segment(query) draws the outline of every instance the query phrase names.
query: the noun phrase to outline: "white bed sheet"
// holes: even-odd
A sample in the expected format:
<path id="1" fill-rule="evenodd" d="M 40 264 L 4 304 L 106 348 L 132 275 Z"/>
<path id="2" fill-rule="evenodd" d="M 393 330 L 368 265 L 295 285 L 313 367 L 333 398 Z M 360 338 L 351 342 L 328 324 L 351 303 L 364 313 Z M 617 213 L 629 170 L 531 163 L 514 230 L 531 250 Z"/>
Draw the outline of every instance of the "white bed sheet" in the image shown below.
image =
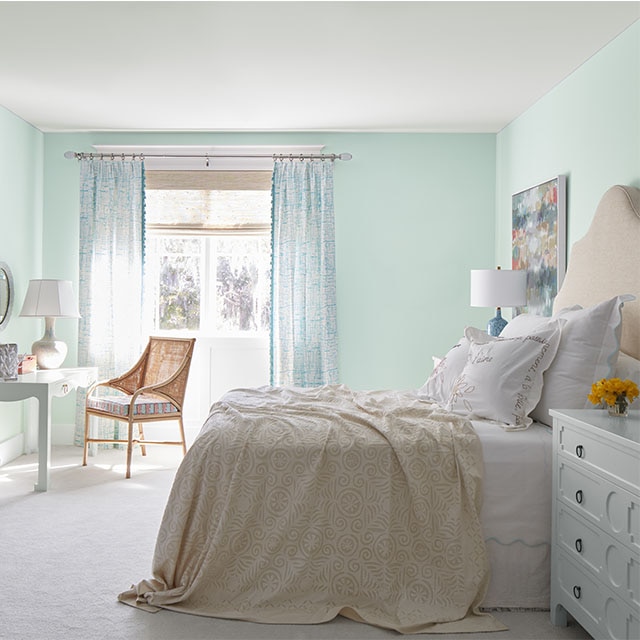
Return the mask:
<path id="1" fill-rule="evenodd" d="M 524 431 L 506 431 L 494 423 L 474 419 L 472 423 L 482 443 L 484 466 L 483 504 L 481 518 L 491 569 L 491 580 L 482 608 L 514 608 L 549 609 L 552 472 L 552 431 L 550 427 L 536 422 Z"/>

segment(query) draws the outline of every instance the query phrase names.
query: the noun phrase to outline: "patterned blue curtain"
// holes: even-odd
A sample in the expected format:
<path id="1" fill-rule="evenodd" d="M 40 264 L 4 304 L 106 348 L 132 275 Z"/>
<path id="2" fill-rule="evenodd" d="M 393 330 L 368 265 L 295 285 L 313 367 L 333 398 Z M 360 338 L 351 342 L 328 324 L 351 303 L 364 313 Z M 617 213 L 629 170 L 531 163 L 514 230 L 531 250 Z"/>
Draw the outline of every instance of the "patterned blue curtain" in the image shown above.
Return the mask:
<path id="1" fill-rule="evenodd" d="M 80 189 L 79 302 L 81 318 L 79 323 L 78 366 L 98 366 L 100 379 L 106 379 L 125 372 L 137 361 L 143 349 L 142 326 L 142 289 L 144 228 L 144 164 L 140 161 L 83 159 L 80 163 Z M 75 444 L 83 444 L 85 394 L 80 391 L 77 395 Z M 91 422 L 98 425 L 104 437 L 127 437 L 118 434 L 119 424 L 106 420 Z"/>
<path id="2" fill-rule="evenodd" d="M 338 378 L 335 264 L 335 237 L 333 195 L 333 162 L 326 160 L 291 160 L 287 159 L 274 162 L 272 193 L 272 316 L 271 339 L 271 384 L 276 385 L 289 385 L 307 387 L 336 383 Z"/>

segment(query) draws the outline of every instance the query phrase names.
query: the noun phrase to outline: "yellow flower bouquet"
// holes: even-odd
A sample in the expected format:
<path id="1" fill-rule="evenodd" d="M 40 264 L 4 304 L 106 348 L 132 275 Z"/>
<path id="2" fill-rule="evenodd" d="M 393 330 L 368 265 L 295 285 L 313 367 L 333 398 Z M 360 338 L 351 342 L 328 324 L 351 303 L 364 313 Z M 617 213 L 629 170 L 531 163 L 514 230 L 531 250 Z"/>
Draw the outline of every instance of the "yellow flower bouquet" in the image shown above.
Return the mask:
<path id="1" fill-rule="evenodd" d="M 597 405 L 602 403 L 608 406 L 609 412 L 613 414 L 626 415 L 628 406 L 640 393 L 638 385 L 630 379 L 622 380 L 618 378 L 603 379 L 593 383 L 588 399 L 592 404 Z"/>

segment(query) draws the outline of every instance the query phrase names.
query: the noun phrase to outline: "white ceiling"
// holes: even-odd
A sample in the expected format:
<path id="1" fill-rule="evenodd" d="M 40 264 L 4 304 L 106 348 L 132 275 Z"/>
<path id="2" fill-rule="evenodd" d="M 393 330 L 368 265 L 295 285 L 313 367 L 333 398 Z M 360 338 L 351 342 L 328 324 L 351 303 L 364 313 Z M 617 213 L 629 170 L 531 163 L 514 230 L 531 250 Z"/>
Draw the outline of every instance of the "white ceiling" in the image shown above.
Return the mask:
<path id="1" fill-rule="evenodd" d="M 481 2 L 310 2 L 151 2 L 0 2 L 0 105 L 43 131 L 157 130 L 170 131 L 399 131 L 496 132 L 512 121 L 640 17 L 640 2 Z"/>

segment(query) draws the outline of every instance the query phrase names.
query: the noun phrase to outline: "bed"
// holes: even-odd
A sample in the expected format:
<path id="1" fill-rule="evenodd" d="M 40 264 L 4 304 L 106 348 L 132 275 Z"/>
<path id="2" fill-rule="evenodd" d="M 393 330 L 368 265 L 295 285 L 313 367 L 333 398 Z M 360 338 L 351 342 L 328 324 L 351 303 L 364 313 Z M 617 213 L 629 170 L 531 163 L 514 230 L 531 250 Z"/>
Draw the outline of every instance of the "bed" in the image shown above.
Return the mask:
<path id="1" fill-rule="evenodd" d="M 413 391 L 354 391 L 342 385 L 305 389 L 269 387 L 232 391 L 216 403 L 176 475 L 157 538 L 151 578 L 142 580 L 118 596 L 121 601 L 151 611 L 164 608 L 187 613 L 271 623 L 320 623 L 339 615 L 404 633 L 493 631 L 505 628 L 485 610 L 495 608 L 548 608 L 551 519 L 551 429 L 548 408 L 587 408 L 586 396 L 593 381 L 620 371 L 636 376 L 640 352 L 640 302 L 629 297 L 640 289 L 640 189 L 615 185 L 603 196 L 587 236 L 574 246 L 562 290 L 558 294 L 553 317 L 517 316 L 497 340 L 470 326 L 434 370 L 423 387 Z M 614 250 L 601 252 L 608 241 Z"/>

